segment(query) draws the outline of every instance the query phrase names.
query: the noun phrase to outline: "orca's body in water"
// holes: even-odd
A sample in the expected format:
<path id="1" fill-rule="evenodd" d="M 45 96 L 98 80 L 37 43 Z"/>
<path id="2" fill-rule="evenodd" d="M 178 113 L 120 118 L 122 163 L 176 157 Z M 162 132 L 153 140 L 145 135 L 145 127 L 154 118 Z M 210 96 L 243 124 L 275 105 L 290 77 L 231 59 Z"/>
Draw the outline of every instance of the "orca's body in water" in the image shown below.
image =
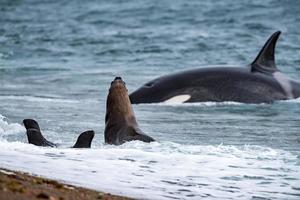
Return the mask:
<path id="1" fill-rule="evenodd" d="M 149 82 L 140 88 L 130 94 L 130 99 L 132 104 L 147 103 L 172 102 L 176 103 L 193 102 L 204 102 L 211 101 L 215 102 L 232 101 L 246 103 L 270 103 L 276 100 L 283 100 L 292 99 L 300 97 L 300 82 L 290 80 L 276 68 L 274 52 L 276 43 L 280 33 L 279 31 L 273 34 L 266 43 L 254 61 L 250 65 L 238 67 L 222 66 L 194 69 L 160 77 Z"/>
<path id="2" fill-rule="evenodd" d="M 25 119 L 24 118 L 23 123 L 27 131 L 26 134 L 27 134 L 28 142 L 37 146 L 44 146 L 53 147 L 57 147 L 57 144 L 55 144 L 51 142 L 44 138 L 41 132 L 39 125 L 36 120 L 30 119 Z M 86 131 L 80 134 L 76 142 L 72 148 L 89 148 L 91 147 L 91 143 L 93 139 L 94 135 L 94 131 L 92 130 L 88 130 L 90 131 Z"/>

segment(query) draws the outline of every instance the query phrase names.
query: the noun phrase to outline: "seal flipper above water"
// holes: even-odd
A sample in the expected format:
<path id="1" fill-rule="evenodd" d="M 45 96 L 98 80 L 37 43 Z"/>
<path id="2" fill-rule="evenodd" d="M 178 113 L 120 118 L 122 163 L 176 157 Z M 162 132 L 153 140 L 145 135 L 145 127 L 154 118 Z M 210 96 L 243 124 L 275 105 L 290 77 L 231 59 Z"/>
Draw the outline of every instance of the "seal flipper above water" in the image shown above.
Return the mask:
<path id="1" fill-rule="evenodd" d="M 27 130 L 26 134 L 27 134 L 28 141 L 31 145 L 32 144 L 39 146 L 45 146 L 56 147 L 56 144 L 53 143 L 45 139 L 42 134 L 39 126 L 38 122 L 32 119 L 24 119 L 23 122 L 24 125 Z"/>
<path id="2" fill-rule="evenodd" d="M 260 51 L 256 58 L 251 64 L 251 70 L 252 72 L 256 72 L 256 71 L 269 74 L 274 72 L 278 71 L 275 61 L 275 49 L 276 43 L 281 33 L 282 32 L 278 31 L 274 33 L 271 36 Z"/>
<path id="3" fill-rule="evenodd" d="M 33 144 L 37 146 L 43 146 L 56 147 L 56 144 L 53 143 L 45 139 L 39 130 L 35 129 L 27 129 L 27 132 L 26 133 L 28 138 L 28 142 L 31 144 Z"/>
<path id="4" fill-rule="evenodd" d="M 24 119 L 23 121 L 24 125 L 27 130 L 26 135 L 27 133 L 28 141 L 29 143 L 38 146 L 44 146 L 53 147 L 57 147 L 57 145 L 51 142 L 44 138 L 41 132 L 38 122 L 32 119 Z M 88 130 L 90 131 L 86 131 L 80 134 L 75 144 L 72 148 L 89 148 L 91 147 L 91 143 L 95 134 L 93 130 Z"/>
<path id="5" fill-rule="evenodd" d="M 72 147 L 75 148 L 90 148 L 91 146 L 91 144 L 95 134 L 93 130 L 89 130 L 87 131 L 86 131 L 80 134 L 74 146 Z"/>
<path id="6" fill-rule="evenodd" d="M 38 122 L 32 119 L 25 119 L 24 118 L 23 123 L 26 129 L 35 129 L 40 131 L 40 128 L 38 123 L 36 123 Z"/>

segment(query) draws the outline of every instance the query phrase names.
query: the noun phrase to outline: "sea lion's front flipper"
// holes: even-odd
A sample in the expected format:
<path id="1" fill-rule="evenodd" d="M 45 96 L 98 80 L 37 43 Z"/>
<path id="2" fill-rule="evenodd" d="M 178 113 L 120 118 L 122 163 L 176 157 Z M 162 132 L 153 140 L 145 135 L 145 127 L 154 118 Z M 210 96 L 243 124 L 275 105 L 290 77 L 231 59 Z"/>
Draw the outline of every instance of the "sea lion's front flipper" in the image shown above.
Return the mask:
<path id="1" fill-rule="evenodd" d="M 91 144 L 95 134 L 93 130 L 89 130 L 87 131 L 86 131 L 80 134 L 74 146 L 72 147 L 75 148 L 90 148 L 91 146 Z"/>
<path id="2" fill-rule="evenodd" d="M 53 143 L 45 139 L 42 134 L 39 127 L 38 122 L 32 119 L 24 119 L 23 121 L 24 125 L 27 130 L 26 134 L 27 134 L 28 141 L 31 145 L 32 144 L 39 146 L 48 146 L 53 147 L 57 146 Z"/>
<path id="3" fill-rule="evenodd" d="M 126 141 L 130 141 L 137 140 L 149 143 L 152 142 L 156 141 L 151 137 L 143 133 L 140 129 L 131 127 L 128 127 L 127 131 L 128 131 L 127 135 L 124 140 Z"/>
<path id="4" fill-rule="evenodd" d="M 38 122 L 32 119 L 25 119 L 24 118 L 23 123 L 26 129 L 35 129 L 40 130 L 40 128 Z"/>
<path id="5" fill-rule="evenodd" d="M 251 64 L 251 70 L 252 72 L 256 72 L 256 71 L 269 74 L 274 72 L 278 71 L 275 61 L 275 49 L 276 43 L 281 33 L 282 32 L 278 31 L 274 33 L 271 36 L 260 51 L 256 58 Z"/>
<path id="6" fill-rule="evenodd" d="M 143 134 L 141 134 L 134 136 L 128 138 L 131 140 L 137 140 L 149 143 L 152 142 L 156 141 L 151 137 L 147 135 Z"/>

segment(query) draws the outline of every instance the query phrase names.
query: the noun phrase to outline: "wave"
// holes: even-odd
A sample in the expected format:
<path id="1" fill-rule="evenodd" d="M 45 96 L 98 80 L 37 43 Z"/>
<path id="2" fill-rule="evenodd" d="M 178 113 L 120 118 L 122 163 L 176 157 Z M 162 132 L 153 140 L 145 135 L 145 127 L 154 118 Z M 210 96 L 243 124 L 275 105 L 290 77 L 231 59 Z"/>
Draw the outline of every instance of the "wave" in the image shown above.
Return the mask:
<path id="1" fill-rule="evenodd" d="M 186 103 L 173 103 L 169 102 L 155 103 L 149 103 L 144 105 L 157 106 L 163 106 L 180 107 L 210 107 L 221 106 L 234 105 L 232 106 L 248 105 L 243 103 L 230 101 L 226 101 L 224 102 L 204 102 Z M 139 105 L 138 103 L 137 105 Z"/>
<path id="2" fill-rule="evenodd" d="M 108 145 L 103 144 L 96 148 L 80 150 L 76 149 L 38 147 L 33 145 L 17 142 L 0 141 L 0 145 L 2 149 L 0 153 L 1 159 L 0 167 L 7 167 L 11 169 L 20 170 L 63 181 L 69 183 L 90 188 L 129 196 L 137 198 L 166 199 L 178 198 L 183 199 L 201 199 L 206 193 L 217 199 L 235 199 L 239 197 L 243 199 L 248 199 L 255 195 L 273 198 L 293 199 L 295 195 L 300 195 L 292 188 L 297 188 L 300 178 L 300 168 L 297 156 L 287 151 L 267 147 L 246 145 L 242 146 L 213 145 L 184 145 L 168 142 L 156 142 L 148 144 L 140 142 L 130 142 L 120 146 Z M 287 187 L 282 187 L 283 182 Z"/>
<path id="3" fill-rule="evenodd" d="M 284 103 L 300 103 L 300 97 L 295 99 L 283 100 L 277 102 Z"/>
<path id="4" fill-rule="evenodd" d="M 181 107 L 207 107 L 226 106 L 236 106 L 249 105 L 247 106 L 256 105 L 270 105 L 266 103 L 261 103 L 257 104 L 253 103 L 244 103 L 231 101 L 217 102 L 213 102 L 207 101 L 209 102 L 205 102 L 181 103 L 166 102 L 158 103 L 151 103 L 145 104 L 143 105 L 158 106 L 162 106 Z M 276 104 L 281 103 L 279 104 L 286 103 L 300 103 L 300 97 L 295 99 L 283 100 L 275 101 L 274 103 Z M 139 105 L 138 103 L 137 105 Z"/>
<path id="5" fill-rule="evenodd" d="M 267 198 L 296 199 L 300 195 L 297 189 L 300 181 L 300 173 L 299 156 L 289 151 L 264 146 L 252 145 L 189 145 L 165 141 L 161 142 L 145 143 L 138 141 L 129 142 L 120 146 L 108 145 L 102 143 L 90 149 L 52 148 L 35 146 L 19 140 L 11 142 L 1 138 L 9 134 L 18 134 L 25 131 L 24 127 L 16 123 L 9 123 L 5 117 L 0 114 L 0 143 L 1 148 L 0 155 L 1 160 L 0 167 L 23 171 L 66 182 L 72 184 L 89 188 L 137 198 L 166 199 L 201 199 L 206 195 L 218 199 L 250 199 L 254 196 L 259 196 Z"/>
<path id="6" fill-rule="evenodd" d="M 4 116 L 0 114 L 0 139 L 4 137 L 2 136 L 9 135 L 13 135 L 18 134 L 25 131 L 25 128 L 21 125 L 17 123 L 9 123 L 6 121 L 6 117 L 4 117 Z"/>
<path id="7" fill-rule="evenodd" d="M 0 100 L 19 100 L 33 102 L 49 102 L 66 103 L 77 103 L 81 101 L 69 99 L 58 98 L 56 97 L 43 96 L 39 96 L 21 95 L 0 95 Z"/>

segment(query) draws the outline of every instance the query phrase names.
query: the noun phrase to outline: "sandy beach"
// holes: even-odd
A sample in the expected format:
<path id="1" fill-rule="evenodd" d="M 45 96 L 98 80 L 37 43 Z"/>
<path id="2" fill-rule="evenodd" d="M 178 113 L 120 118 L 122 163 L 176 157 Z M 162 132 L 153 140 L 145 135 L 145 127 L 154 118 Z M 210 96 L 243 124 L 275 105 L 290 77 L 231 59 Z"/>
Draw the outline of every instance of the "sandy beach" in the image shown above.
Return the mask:
<path id="1" fill-rule="evenodd" d="M 91 199 L 114 200 L 128 200 L 132 198 L 118 196 L 107 193 L 100 192 L 84 188 L 61 183 L 56 181 L 36 176 L 21 172 L 13 171 L 5 169 L 0 169 L 0 199 L 11 200 L 29 200 L 38 199 L 61 200 L 66 200 L 70 199 L 75 200 L 87 200 Z"/>

